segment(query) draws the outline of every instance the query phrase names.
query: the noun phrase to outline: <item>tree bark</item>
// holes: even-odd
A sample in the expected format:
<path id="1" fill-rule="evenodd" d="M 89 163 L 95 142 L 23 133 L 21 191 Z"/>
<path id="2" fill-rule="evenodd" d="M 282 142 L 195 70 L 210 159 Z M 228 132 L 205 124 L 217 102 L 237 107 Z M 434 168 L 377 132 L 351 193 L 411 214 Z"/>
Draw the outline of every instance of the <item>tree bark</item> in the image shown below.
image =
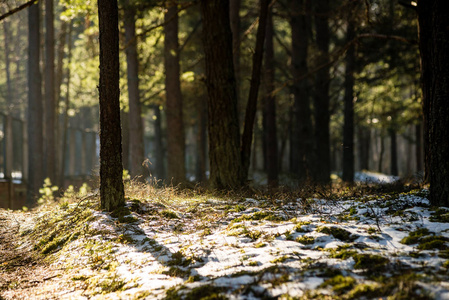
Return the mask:
<path id="1" fill-rule="evenodd" d="M 267 19 L 266 39 L 265 44 L 266 49 L 265 58 L 265 80 L 266 92 L 264 110 L 264 115 L 265 120 L 263 123 L 265 140 L 264 144 L 266 149 L 266 160 L 267 180 L 270 187 L 278 187 L 278 171 L 279 173 L 278 162 L 279 158 L 278 151 L 277 129 L 276 118 L 276 98 L 272 93 L 275 89 L 274 80 L 275 82 L 275 65 L 273 39 L 274 32 L 272 9 L 271 7 L 268 12 Z"/>
<path id="2" fill-rule="evenodd" d="M 205 97 L 200 97 L 199 101 L 199 105 L 197 107 L 198 118 L 197 131 L 197 145 L 198 149 L 197 154 L 196 179 L 199 182 L 206 182 L 207 179 L 206 174 L 206 167 L 207 161 L 206 157 L 207 147 L 207 101 Z"/>
<path id="3" fill-rule="evenodd" d="M 240 18 L 240 14 L 241 0 L 230 0 L 230 22 L 232 34 L 233 50 L 233 57 L 235 77 L 236 81 L 237 99 L 237 103 L 239 103 L 240 95 L 240 45 L 241 41 L 240 32 L 241 25 Z"/>
<path id="4" fill-rule="evenodd" d="M 358 132 L 359 152 L 359 157 L 360 169 L 363 170 L 369 170 L 369 155 L 370 143 L 371 135 L 370 130 L 369 128 L 359 124 L 358 128 Z"/>
<path id="5" fill-rule="evenodd" d="M 127 46 L 126 51 L 128 89 L 129 107 L 129 142 L 130 172 L 131 177 L 143 181 L 145 180 L 145 170 L 143 166 L 144 160 L 144 155 L 143 126 L 141 112 L 141 106 L 139 90 L 139 65 L 136 41 L 136 26 L 135 22 L 136 14 L 136 8 L 129 0 L 125 0 L 124 13 L 125 42 Z"/>
<path id="6" fill-rule="evenodd" d="M 426 171 L 430 185 L 430 201 L 432 205 L 439 206 L 449 206 L 449 145 L 447 139 L 449 124 L 449 58 L 447 54 L 449 51 L 449 2 L 442 0 L 427 0 L 429 1 L 418 0 L 418 7 L 419 33 L 419 39 L 422 68 L 423 100 L 423 108 L 426 121 L 425 135 L 427 140 L 426 151 Z"/>
<path id="7" fill-rule="evenodd" d="M 125 204 L 123 180 L 122 149 L 120 119 L 120 105 L 119 100 L 120 96 L 119 81 L 119 41 L 118 18 L 118 9 L 116 0 L 98 0 L 98 10 L 100 35 L 99 39 L 100 43 L 100 82 L 99 87 L 100 109 L 100 190 L 101 208 L 107 211 L 111 211 Z"/>
<path id="8" fill-rule="evenodd" d="M 306 15 L 306 11 L 309 6 L 308 0 L 290 0 L 290 7 L 291 14 L 290 21 L 292 32 L 292 56 L 291 60 L 292 70 L 292 74 L 294 81 L 292 88 L 294 97 L 293 114 L 292 118 L 291 153 L 291 172 L 298 176 L 298 180 L 302 182 L 310 179 L 313 150 L 313 132 L 309 94 L 308 79 L 302 79 L 308 72 L 307 60 L 308 58 L 308 32 L 310 28 L 309 18 Z"/>
<path id="9" fill-rule="evenodd" d="M 40 63 L 40 13 L 38 4 L 33 4 L 28 9 L 28 30 L 29 34 L 28 39 L 29 43 L 28 52 L 28 138 L 28 178 L 27 205 L 32 206 L 36 204 L 36 198 L 39 194 L 39 189 L 43 183 L 43 111 Z"/>
<path id="10" fill-rule="evenodd" d="M 242 168 L 240 152 L 240 141 L 237 108 L 237 100 L 232 48 L 232 34 L 229 22 L 229 1 L 219 0 L 201 0 L 201 9 L 203 21 L 203 43 L 205 55 L 206 71 L 206 84 L 208 92 L 208 119 L 210 178 L 209 183 L 211 188 L 219 189 L 240 188 L 243 184 Z"/>
<path id="11" fill-rule="evenodd" d="M 180 83 L 179 47 L 178 40 L 178 14 L 177 1 L 170 0 L 166 2 L 167 10 L 165 14 L 165 27 L 164 25 L 165 43 L 164 53 L 165 61 L 165 72 L 166 110 L 167 132 L 168 178 L 174 184 L 185 182 L 185 137 L 183 119 L 183 104 Z"/>
<path id="12" fill-rule="evenodd" d="M 316 4 L 315 22 L 316 32 L 316 41 L 319 52 L 319 60 L 318 64 L 327 66 L 319 69 L 316 75 L 316 85 L 314 101 L 315 123 L 315 139 L 316 167 L 314 167 L 313 178 L 317 183 L 324 184 L 330 183 L 330 116 L 329 105 L 330 101 L 329 96 L 330 79 L 329 48 L 330 38 L 328 17 L 330 13 L 329 4 L 329 0 L 318 0 Z"/>
<path id="13" fill-rule="evenodd" d="M 263 56 L 264 45 L 266 29 L 269 0 L 260 0 L 260 7 L 259 24 L 256 36 L 256 43 L 255 52 L 253 56 L 253 61 L 252 72 L 249 95 L 245 113 L 244 126 L 242 140 L 241 156 L 243 169 L 242 179 L 246 182 L 248 175 L 250 162 L 252 141 L 253 137 L 254 125 L 257 109 L 257 105 L 260 82 L 260 78 Z"/>
<path id="14" fill-rule="evenodd" d="M 45 0 L 45 81 L 45 143 L 45 162 L 46 176 L 50 179 L 52 183 L 56 183 L 56 159 L 55 128 L 56 116 L 55 93 L 55 52 L 54 29 L 54 9 L 53 0 Z"/>
<path id="15" fill-rule="evenodd" d="M 346 57 L 345 81 L 344 84 L 345 91 L 344 100 L 344 117 L 343 140 L 343 173 L 342 180 L 348 183 L 353 183 L 354 177 L 354 86 L 355 56 L 355 49 L 353 45 L 347 50 Z M 355 29 L 353 20 L 349 20 L 348 23 L 346 37 L 346 42 L 348 43 L 354 39 L 355 35 Z"/>

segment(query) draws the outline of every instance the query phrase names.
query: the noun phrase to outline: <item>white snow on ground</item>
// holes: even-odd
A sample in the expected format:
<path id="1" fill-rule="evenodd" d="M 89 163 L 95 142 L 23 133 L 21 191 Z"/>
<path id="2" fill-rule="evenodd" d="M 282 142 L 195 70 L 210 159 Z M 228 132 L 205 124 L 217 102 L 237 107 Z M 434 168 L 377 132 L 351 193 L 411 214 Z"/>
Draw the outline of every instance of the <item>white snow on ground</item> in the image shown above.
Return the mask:
<path id="1" fill-rule="evenodd" d="M 355 182 L 368 183 L 392 183 L 398 180 L 399 180 L 399 176 L 386 175 L 386 174 L 379 173 L 367 171 L 362 171 L 364 172 L 355 172 L 354 176 L 354 180 Z"/>
<path id="2" fill-rule="evenodd" d="M 311 205 L 305 212 L 301 201 L 292 201 L 287 204 L 275 206 L 269 201 L 250 199 L 234 204 L 214 199 L 197 205 L 201 217 L 178 206 L 176 210 L 177 217 L 164 218 L 154 214 L 159 207 L 149 202 L 141 204 L 141 214 L 132 213 L 139 220 L 131 224 L 118 224 L 117 220 L 104 213 L 95 212 L 96 220 L 88 226 L 92 229 L 111 232 L 119 239 L 103 234 L 78 239 L 65 247 L 55 264 L 74 268 L 87 286 L 101 286 L 94 292 L 76 293 L 76 299 L 133 299 L 139 296 L 143 299 L 163 299 L 169 287 L 176 287 L 178 295 L 186 295 L 190 292 L 209 286 L 223 288 L 218 290 L 230 299 L 259 299 L 265 297 L 300 297 L 308 293 L 326 295 L 341 295 L 351 289 L 341 291 L 323 282 L 339 274 L 356 279 L 357 284 L 365 283 L 375 285 L 373 276 L 395 277 L 400 271 L 416 275 L 414 288 L 418 287 L 432 299 L 449 299 L 448 269 L 447 258 L 442 253 L 449 248 L 447 240 L 439 249 L 419 250 L 419 243 L 408 245 L 400 242 L 411 232 L 424 227 L 432 232 L 430 236 L 441 236 L 449 240 L 449 223 L 431 222 L 432 212 L 426 199 L 413 194 L 379 198 L 373 197 L 338 201 L 310 200 Z M 331 256 L 346 251 L 363 255 L 373 254 L 388 259 L 387 263 L 371 266 L 367 269 L 356 267 L 356 256 L 344 258 Z M 110 286 L 115 282 L 122 282 L 122 287 L 116 291 L 109 291 L 97 283 L 106 280 Z M 75 294 L 60 291 L 59 299 L 75 298 Z M 342 229 L 340 236 L 326 231 L 326 227 L 334 231 Z"/>

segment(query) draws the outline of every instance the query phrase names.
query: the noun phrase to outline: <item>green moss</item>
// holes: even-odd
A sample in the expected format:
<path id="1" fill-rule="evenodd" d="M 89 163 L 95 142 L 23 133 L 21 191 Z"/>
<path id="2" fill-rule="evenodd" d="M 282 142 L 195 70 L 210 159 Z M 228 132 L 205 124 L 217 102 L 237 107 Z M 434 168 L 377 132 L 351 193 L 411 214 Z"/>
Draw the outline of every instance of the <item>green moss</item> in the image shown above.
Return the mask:
<path id="1" fill-rule="evenodd" d="M 306 229 L 302 226 L 305 226 L 311 224 L 310 222 L 306 221 L 302 222 L 300 222 L 295 225 L 294 230 L 294 231 L 302 233 L 307 232 L 311 231 Z"/>
<path id="2" fill-rule="evenodd" d="M 334 277 L 327 280 L 320 285 L 320 287 L 326 287 L 331 286 L 333 291 L 337 294 L 343 294 L 344 292 L 352 289 L 356 283 L 355 279 L 349 276 L 336 275 Z"/>
<path id="3" fill-rule="evenodd" d="M 258 266 L 259 264 L 260 263 L 256 261 L 252 261 L 247 264 L 250 266 Z"/>
<path id="4" fill-rule="evenodd" d="M 335 258 L 345 260 L 351 257 L 352 257 L 357 254 L 357 251 L 353 250 L 351 250 L 343 249 L 339 251 L 337 250 L 331 250 L 331 254 L 330 256 L 331 258 Z"/>
<path id="5" fill-rule="evenodd" d="M 190 270 L 184 270 L 178 267 L 174 267 L 172 266 L 167 270 L 162 272 L 162 274 L 167 275 L 171 277 L 177 277 L 184 278 L 189 276 L 190 274 Z"/>
<path id="6" fill-rule="evenodd" d="M 339 240 L 346 242 L 352 242 L 358 238 L 358 236 L 352 234 L 348 231 L 342 228 L 336 227 L 328 227 L 322 226 L 324 227 L 320 227 L 315 231 L 330 235 Z"/>
<path id="7" fill-rule="evenodd" d="M 355 254 L 352 256 L 355 262 L 354 268 L 357 269 L 364 269 L 368 271 L 369 272 L 380 272 L 386 270 L 387 264 L 390 262 L 388 258 L 379 255 L 371 254 Z"/>
<path id="8" fill-rule="evenodd" d="M 288 256 L 282 256 L 280 257 L 275 259 L 270 262 L 272 263 L 276 263 L 274 264 L 281 263 L 285 262 L 288 258 Z"/>
<path id="9" fill-rule="evenodd" d="M 314 238 L 310 236 L 301 236 L 303 237 L 299 237 L 295 240 L 299 243 L 306 245 L 310 245 L 314 243 L 315 242 L 315 238 Z"/>
<path id="10" fill-rule="evenodd" d="M 247 231 L 245 234 L 245 236 L 253 240 L 254 241 L 255 241 L 261 237 L 262 233 L 263 232 L 255 230 L 253 231 Z"/>
<path id="11" fill-rule="evenodd" d="M 192 290 L 187 293 L 182 293 L 182 296 L 179 295 L 179 291 L 187 289 L 183 286 L 179 287 L 180 288 L 173 287 L 167 290 L 165 300 L 182 300 L 180 299 L 187 300 L 226 300 L 229 298 L 222 294 L 227 290 L 223 287 L 218 287 L 211 285 L 204 285 L 192 289 Z"/>
<path id="12" fill-rule="evenodd" d="M 255 245 L 254 247 L 256 248 L 260 248 L 265 247 L 268 245 L 266 243 L 260 242 L 256 244 Z"/>
<path id="13" fill-rule="evenodd" d="M 235 223 L 243 221 L 256 221 L 263 220 L 279 222 L 285 220 L 281 217 L 276 215 L 272 212 L 260 211 L 252 214 L 247 214 L 233 220 L 231 222 Z"/>
<path id="14" fill-rule="evenodd" d="M 434 222 L 448 223 L 449 221 L 449 210 L 442 208 L 437 208 L 433 214 L 432 212 L 431 218 L 430 216 L 429 221 Z"/>
<path id="15" fill-rule="evenodd" d="M 179 217 L 176 213 L 170 210 L 162 210 L 160 214 L 164 217 L 170 219 L 178 219 Z"/>
<path id="16" fill-rule="evenodd" d="M 448 243 L 449 239 L 445 237 L 441 236 L 426 236 L 428 237 L 423 237 L 419 242 L 419 246 L 418 244 L 417 249 L 422 250 L 435 250 L 433 249 L 445 250 L 449 249 L 449 248 L 446 243 L 447 241 Z"/>
<path id="17" fill-rule="evenodd" d="M 403 238 L 400 242 L 407 245 L 410 245 L 418 243 L 421 238 L 430 234 L 432 233 L 426 228 L 418 228 L 418 229 L 409 233 L 409 236 Z"/>
<path id="18" fill-rule="evenodd" d="M 345 299 L 360 299 L 365 298 L 367 297 L 371 299 L 373 298 L 382 297 L 384 294 L 384 292 L 379 284 L 367 284 L 363 283 L 365 284 L 359 284 L 357 285 L 345 295 Z"/>
<path id="19" fill-rule="evenodd" d="M 186 267 L 192 263 L 192 259 L 190 258 L 186 258 L 182 252 L 180 251 L 176 251 L 178 252 L 173 253 L 171 257 L 171 259 L 168 263 L 169 266 L 179 266 Z"/>

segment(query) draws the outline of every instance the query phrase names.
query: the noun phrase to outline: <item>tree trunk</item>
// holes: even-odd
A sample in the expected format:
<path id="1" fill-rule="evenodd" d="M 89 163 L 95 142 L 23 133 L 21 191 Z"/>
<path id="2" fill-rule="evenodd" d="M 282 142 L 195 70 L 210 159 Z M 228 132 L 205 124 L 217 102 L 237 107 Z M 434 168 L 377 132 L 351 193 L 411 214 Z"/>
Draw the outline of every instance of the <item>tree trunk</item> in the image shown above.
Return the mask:
<path id="1" fill-rule="evenodd" d="M 53 0 L 45 0 L 45 28 L 46 26 L 45 35 L 45 104 L 46 102 L 45 111 L 45 152 L 46 176 L 50 179 L 52 183 L 56 183 L 56 159 L 55 128 L 56 116 L 55 93 L 55 57 L 54 26 L 54 17 Z"/>
<path id="2" fill-rule="evenodd" d="M 268 12 L 267 18 L 266 41 L 265 45 L 266 49 L 265 58 L 265 80 L 266 92 L 264 110 L 264 131 L 265 141 L 264 143 L 266 151 L 266 166 L 268 185 L 272 187 L 278 187 L 278 146 L 277 135 L 276 112 L 276 98 L 272 93 L 275 89 L 274 83 L 275 79 L 275 65 L 273 39 L 274 33 L 272 9 L 270 8 Z"/>
<path id="3" fill-rule="evenodd" d="M 315 141 L 316 167 L 314 167 L 313 178 L 317 183 L 324 184 L 330 183 L 330 116 L 329 105 L 330 101 L 329 96 L 330 79 L 329 48 L 330 39 L 328 19 L 330 13 L 329 4 L 329 0 L 318 0 L 316 4 L 316 16 L 315 21 L 317 46 L 319 50 L 319 60 L 318 65 L 326 66 L 319 69 L 316 75 L 316 91 L 314 99 L 315 117 Z"/>
<path id="4" fill-rule="evenodd" d="M 36 198 L 39 194 L 39 189 L 43 183 L 43 114 L 42 91 L 41 83 L 40 60 L 40 13 L 38 4 L 33 4 L 28 9 L 28 30 L 29 34 L 28 39 L 29 43 L 28 52 L 28 150 L 28 178 L 27 205 L 32 207 L 36 202 Z"/>
<path id="5" fill-rule="evenodd" d="M 197 131 L 197 149 L 198 147 L 197 155 L 196 178 L 197 182 L 206 182 L 207 179 L 206 174 L 206 166 L 207 162 L 206 158 L 207 136 L 207 101 L 204 97 L 200 97 L 199 101 L 198 99 L 199 104 L 197 107 L 198 118 Z"/>
<path id="6" fill-rule="evenodd" d="M 415 126 L 415 138 L 416 142 L 415 146 L 416 150 L 416 164 L 417 172 L 419 172 L 423 171 L 423 167 L 422 148 L 422 124 L 420 123 Z"/>
<path id="7" fill-rule="evenodd" d="M 130 147 L 131 149 L 130 140 L 130 128 L 129 123 L 130 121 L 129 112 L 124 112 L 126 111 L 121 110 L 120 115 L 121 115 L 122 139 L 122 161 L 123 167 L 124 169 L 129 171 L 130 169 Z"/>
<path id="8" fill-rule="evenodd" d="M 379 155 L 378 168 L 378 172 L 381 173 L 382 173 L 383 169 L 383 164 L 384 148 L 384 137 L 382 132 L 379 138 L 380 138 L 380 150 Z"/>
<path id="9" fill-rule="evenodd" d="M 369 170 L 369 157 L 370 141 L 371 137 L 370 130 L 369 128 L 359 124 L 358 128 L 358 132 L 359 152 L 359 157 L 360 169 L 363 170 Z"/>
<path id="10" fill-rule="evenodd" d="M 391 163 L 391 175 L 398 176 L 398 168 L 397 149 L 397 135 L 395 130 L 393 129 L 395 128 L 389 128 L 390 142 L 391 160 L 390 165 Z"/>
<path id="11" fill-rule="evenodd" d="M 162 120 L 160 108 L 158 105 L 154 105 L 153 109 L 155 118 L 154 120 L 155 142 L 154 141 L 155 147 L 155 177 L 159 180 L 165 180 L 166 176 L 165 177 L 164 154 L 164 149 L 162 135 L 163 137 L 162 130 Z"/>
<path id="12" fill-rule="evenodd" d="M 130 174 L 132 178 L 136 178 L 141 181 L 145 181 L 145 170 L 143 166 L 144 160 L 144 155 L 143 126 L 141 112 L 141 107 L 139 89 L 139 76 L 138 78 L 139 65 L 136 41 L 136 25 L 135 27 L 136 10 L 135 6 L 128 0 L 127 0 L 124 7 L 124 12 L 125 44 L 128 45 L 126 49 L 127 71 L 129 105 L 129 130 Z"/>
<path id="13" fill-rule="evenodd" d="M 426 170 L 430 185 L 430 201 L 432 205 L 439 206 L 449 206 L 449 143 L 447 143 L 447 133 L 449 126 L 449 58 L 447 54 L 449 51 L 449 3 L 444 0 L 427 0 L 429 1 L 418 0 L 419 37 L 420 51 L 421 56 L 423 93 L 423 108 L 426 121 L 426 126 L 425 130 L 427 143 L 426 148 Z"/>
<path id="14" fill-rule="evenodd" d="M 239 105 L 240 93 L 240 42 L 241 44 L 240 29 L 241 25 L 240 18 L 240 14 L 241 0 L 230 0 L 230 22 L 232 34 L 233 50 L 233 57 L 235 77 L 236 81 L 237 98 L 237 102 Z"/>
<path id="15" fill-rule="evenodd" d="M 119 41 L 118 18 L 118 9 L 116 0 L 98 0 L 98 5 L 100 53 L 100 82 L 99 87 L 100 109 L 100 190 L 101 208 L 107 211 L 111 211 L 125 204 L 123 178 L 122 151 L 120 117 L 120 105 L 119 100 L 120 96 L 119 81 Z"/>
<path id="16" fill-rule="evenodd" d="M 267 20 L 268 6 L 270 2 L 269 0 L 260 0 L 260 7 L 259 24 L 256 36 L 256 43 L 255 52 L 253 56 L 253 61 L 252 72 L 249 95 L 245 113 L 244 126 L 242 140 L 241 156 L 243 169 L 242 179 L 246 181 L 248 176 L 251 153 L 251 146 L 253 137 L 254 125 L 257 109 L 258 94 L 260 83 L 260 76 L 262 63 Z"/>
<path id="17" fill-rule="evenodd" d="M 354 177 L 354 102 L 354 86 L 355 56 L 355 49 L 353 45 L 347 50 L 346 57 L 345 82 L 344 83 L 345 92 L 344 99 L 344 117 L 343 140 L 343 173 L 342 180 L 348 183 L 353 183 Z M 350 19 L 348 22 L 346 37 L 346 42 L 348 43 L 354 39 L 355 33 L 354 22 Z"/>
<path id="18" fill-rule="evenodd" d="M 167 10 L 165 17 L 165 24 L 164 28 L 165 40 L 165 46 L 164 50 L 166 79 L 165 80 L 166 104 L 167 138 L 168 172 L 168 178 L 175 185 L 185 181 L 185 139 L 183 119 L 183 104 L 180 83 L 179 47 L 178 42 L 178 16 L 177 1 L 166 1 Z"/>
<path id="19" fill-rule="evenodd" d="M 232 35 L 229 22 L 229 1 L 217 0 L 201 0 L 201 9 L 203 21 L 203 40 L 206 68 L 206 84 L 208 92 L 208 121 L 210 176 L 210 187 L 215 189 L 238 188 L 242 186 L 242 168 L 240 152 L 240 143 L 235 76 L 233 64 L 232 43 Z"/>
<path id="20" fill-rule="evenodd" d="M 290 22 L 292 33 L 292 56 L 291 60 L 292 70 L 292 74 L 294 81 L 292 88 L 293 89 L 294 101 L 292 121 L 291 150 L 291 171 L 298 176 L 299 181 L 307 181 L 310 177 L 313 149 L 313 133 L 308 83 L 306 76 L 308 72 L 307 60 L 308 58 L 308 33 L 310 29 L 309 19 L 306 15 L 306 10 L 309 6 L 308 0 L 290 0 L 290 7 L 291 14 Z"/>

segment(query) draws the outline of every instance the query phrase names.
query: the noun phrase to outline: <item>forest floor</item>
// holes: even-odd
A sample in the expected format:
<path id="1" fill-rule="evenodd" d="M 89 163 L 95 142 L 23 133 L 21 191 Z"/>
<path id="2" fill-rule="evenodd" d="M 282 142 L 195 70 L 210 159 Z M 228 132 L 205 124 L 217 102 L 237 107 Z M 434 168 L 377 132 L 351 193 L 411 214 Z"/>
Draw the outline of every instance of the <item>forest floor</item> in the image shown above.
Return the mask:
<path id="1" fill-rule="evenodd" d="M 132 183 L 127 184 L 127 208 L 108 214 L 98 210 L 98 195 L 70 195 L 54 201 L 48 199 L 37 208 L 28 212 L 0 210 L 0 299 L 302 299 L 449 299 L 449 208 L 436 208 L 428 205 L 427 190 L 368 185 L 352 189 L 303 191 L 280 190 L 275 193 L 254 193 L 250 196 L 231 194 L 219 196 L 190 190 L 182 191 L 172 188 L 159 189 Z"/>

